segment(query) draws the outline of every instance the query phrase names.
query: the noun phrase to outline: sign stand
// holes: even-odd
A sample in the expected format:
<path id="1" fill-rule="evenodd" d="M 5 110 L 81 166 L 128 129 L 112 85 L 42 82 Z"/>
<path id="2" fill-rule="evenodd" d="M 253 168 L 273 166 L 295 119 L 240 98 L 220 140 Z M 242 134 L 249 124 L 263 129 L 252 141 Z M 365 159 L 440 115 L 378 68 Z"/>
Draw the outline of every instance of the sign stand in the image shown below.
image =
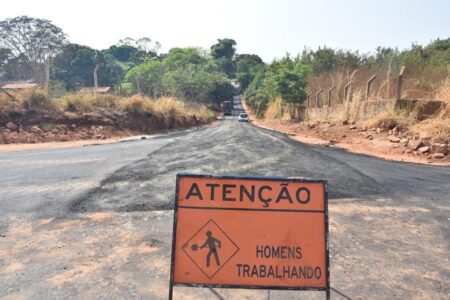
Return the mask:
<path id="1" fill-rule="evenodd" d="M 267 289 L 270 300 L 270 290 L 313 290 L 326 292 L 326 299 L 330 299 L 330 275 L 328 205 L 327 184 L 325 180 L 274 177 L 218 176 L 187 174 L 177 174 L 174 214 L 169 292 L 169 300 L 173 299 L 173 286 L 257 289 Z"/>

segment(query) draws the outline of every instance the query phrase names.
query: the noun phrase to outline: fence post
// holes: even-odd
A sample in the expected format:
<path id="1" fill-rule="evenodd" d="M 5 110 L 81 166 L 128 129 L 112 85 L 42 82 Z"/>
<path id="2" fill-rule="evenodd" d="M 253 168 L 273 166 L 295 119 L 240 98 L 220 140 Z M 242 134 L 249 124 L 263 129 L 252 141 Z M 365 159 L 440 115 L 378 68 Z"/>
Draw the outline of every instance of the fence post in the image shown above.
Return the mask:
<path id="1" fill-rule="evenodd" d="M 335 86 L 332 86 L 328 91 L 327 97 L 328 107 L 332 106 L 331 105 L 331 94 L 332 92 L 335 88 Z"/>
<path id="2" fill-rule="evenodd" d="M 365 96 L 366 100 L 367 102 L 370 94 L 371 83 L 377 76 L 378 75 L 373 75 L 367 82 L 366 97 Z"/>
<path id="3" fill-rule="evenodd" d="M 321 92 L 322 94 L 323 89 L 320 89 L 317 94 L 316 97 L 316 108 L 319 108 L 318 104 L 319 102 Z"/>
<path id="4" fill-rule="evenodd" d="M 344 87 L 344 101 L 342 102 L 348 102 L 349 100 L 349 91 L 351 88 L 351 86 L 353 82 L 351 81 L 349 81 Z"/>
<path id="5" fill-rule="evenodd" d="M 402 66 L 399 73 L 397 84 L 397 91 L 396 100 L 400 100 L 401 96 L 401 91 L 402 85 L 403 75 L 405 68 L 405 66 Z"/>
<path id="6" fill-rule="evenodd" d="M 309 93 L 311 94 L 308 94 L 307 99 L 307 108 L 311 107 L 310 106 L 310 99 L 313 93 Z"/>

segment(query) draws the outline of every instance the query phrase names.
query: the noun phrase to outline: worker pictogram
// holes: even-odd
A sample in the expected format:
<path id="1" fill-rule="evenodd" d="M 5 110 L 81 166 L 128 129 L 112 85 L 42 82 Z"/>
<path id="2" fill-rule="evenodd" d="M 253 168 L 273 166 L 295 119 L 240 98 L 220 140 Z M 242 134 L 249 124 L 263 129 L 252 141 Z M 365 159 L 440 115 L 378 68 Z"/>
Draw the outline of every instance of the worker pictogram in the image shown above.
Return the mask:
<path id="1" fill-rule="evenodd" d="M 217 223 L 210 219 L 207 223 L 202 226 L 198 231 L 194 233 L 190 239 L 183 244 L 182 249 L 186 255 L 190 258 L 194 265 L 198 267 L 204 275 L 210 279 L 216 275 L 220 270 L 239 250 L 239 248 L 233 241 Z"/>

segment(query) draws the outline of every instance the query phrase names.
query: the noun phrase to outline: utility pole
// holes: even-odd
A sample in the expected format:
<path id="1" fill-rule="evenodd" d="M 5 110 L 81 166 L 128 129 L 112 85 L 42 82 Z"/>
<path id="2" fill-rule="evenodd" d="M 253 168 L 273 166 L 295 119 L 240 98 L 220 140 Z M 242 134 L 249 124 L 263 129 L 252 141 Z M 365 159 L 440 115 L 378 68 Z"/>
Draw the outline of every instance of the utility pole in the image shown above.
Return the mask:
<path id="1" fill-rule="evenodd" d="M 50 63 L 50 57 L 48 57 L 45 63 L 45 88 L 47 96 L 48 98 L 50 95 L 50 73 L 49 69 Z"/>
<path id="2" fill-rule="evenodd" d="M 98 80 L 97 73 L 99 66 L 99 64 L 97 64 L 94 70 L 94 91 L 96 95 L 98 91 Z"/>

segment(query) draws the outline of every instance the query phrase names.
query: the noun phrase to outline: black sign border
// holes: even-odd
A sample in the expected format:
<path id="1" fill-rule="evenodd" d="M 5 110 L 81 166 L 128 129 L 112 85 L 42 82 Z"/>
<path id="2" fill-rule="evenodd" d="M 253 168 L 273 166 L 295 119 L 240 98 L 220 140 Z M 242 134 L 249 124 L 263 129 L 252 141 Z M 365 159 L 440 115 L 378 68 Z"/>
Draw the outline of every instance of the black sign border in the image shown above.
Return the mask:
<path id="1" fill-rule="evenodd" d="M 316 179 L 311 179 L 292 177 L 276 177 L 252 176 L 213 175 L 197 174 L 188 173 L 178 173 L 176 176 L 176 185 L 174 211 L 173 222 L 172 245 L 171 256 L 171 265 L 169 289 L 169 300 L 172 300 L 173 294 L 173 286 L 200 287 L 247 289 L 276 290 L 298 290 L 321 291 L 326 291 L 326 299 L 330 299 L 330 292 L 331 288 L 330 281 L 330 270 L 329 247 L 329 231 L 328 208 L 328 189 L 326 180 Z M 176 230 L 178 214 L 178 202 L 179 182 L 181 177 L 202 178 L 225 179 L 257 180 L 295 182 L 314 183 L 321 183 L 324 185 L 325 207 L 325 234 L 326 256 L 326 264 L 327 284 L 326 288 L 314 287 L 271 286 L 245 285 L 238 285 L 204 284 L 180 283 L 174 283 L 175 250 L 176 248 Z"/>

